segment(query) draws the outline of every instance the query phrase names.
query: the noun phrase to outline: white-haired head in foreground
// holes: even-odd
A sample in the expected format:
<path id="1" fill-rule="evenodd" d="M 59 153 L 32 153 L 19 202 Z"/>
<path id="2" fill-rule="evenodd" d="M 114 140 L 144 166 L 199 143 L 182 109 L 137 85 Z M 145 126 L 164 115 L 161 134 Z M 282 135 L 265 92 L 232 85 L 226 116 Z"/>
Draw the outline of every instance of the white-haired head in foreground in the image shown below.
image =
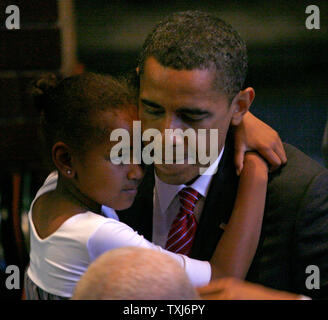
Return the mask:
<path id="1" fill-rule="evenodd" d="M 192 300 L 199 299 L 197 292 L 191 283 L 183 268 L 173 258 L 166 254 L 150 249 L 134 247 L 125 247 L 106 252 L 93 262 L 78 282 L 72 299 L 75 300 Z"/>

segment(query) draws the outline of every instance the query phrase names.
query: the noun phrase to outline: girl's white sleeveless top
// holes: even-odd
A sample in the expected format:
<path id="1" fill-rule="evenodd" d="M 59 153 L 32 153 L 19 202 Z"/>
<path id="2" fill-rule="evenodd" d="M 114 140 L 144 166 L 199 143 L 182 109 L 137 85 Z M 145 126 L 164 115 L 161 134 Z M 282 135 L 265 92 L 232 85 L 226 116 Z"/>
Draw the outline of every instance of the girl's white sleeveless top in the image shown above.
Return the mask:
<path id="1" fill-rule="evenodd" d="M 37 198 L 43 194 L 55 189 L 57 184 L 58 176 L 55 171 L 49 175 L 44 184 L 37 193 L 32 203 L 28 214 L 30 230 L 30 262 L 27 273 L 31 280 L 38 286 L 45 291 L 52 294 L 64 297 L 71 297 L 77 282 L 86 270 L 92 261 L 108 250 L 126 246 L 136 246 L 149 248 L 161 251 L 171 256 L 175 259 L 183 266 L 191 281 L 196 286 L 206 285 L 210 281 L 211 275 L 211 270 L 209 262 L 192 259 L 188 257 L 167 251 L 160 247 L 155 245 L 147 240 L 125 224 L 118 221 L 118 218 L 113 208 L 103 207 L 104 216 L 89 211 L 75 215 L 65 221 L 56 231 L 46 238 L 42 239 L 38 236 L 32 220 L 32 207 Z"/>

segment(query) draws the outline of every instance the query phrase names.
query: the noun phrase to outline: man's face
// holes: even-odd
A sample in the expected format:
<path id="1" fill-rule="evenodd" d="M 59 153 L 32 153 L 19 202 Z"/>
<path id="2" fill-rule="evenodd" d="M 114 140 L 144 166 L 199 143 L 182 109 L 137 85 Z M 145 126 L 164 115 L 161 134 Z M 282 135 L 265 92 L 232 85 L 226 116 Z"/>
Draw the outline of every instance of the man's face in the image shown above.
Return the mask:
<path id="1" fill-rule="evenodd" d="M 215 76 L 213 71 L 196 69 L 192 70 L 177 70 L 167 67 L 162 66 L 154 57 L 148 57 L 145 63 L 144 71 L 141 75 L 140 80 L 139 111 L 139 118 L 142 123 L 142 127 L 143 131 L 152 128 L 158 129 L 162 134 L 164 142 L 164 135 L 165 129 L 181 129 L 184 131 L 190 128 L 196 131 L 199 129 L 218 129 L 219 134 L 218 139 L 219 153 L 224 144 L 234 109 L 229 106 L 228 98 L 213 85 Z M 186 160 L 184 164 L 155 164 L 156 173 L 161 180 L 170 184 L 182 184 L 190 181 L 199 175 L 200 164 L 188 164 Z"/>

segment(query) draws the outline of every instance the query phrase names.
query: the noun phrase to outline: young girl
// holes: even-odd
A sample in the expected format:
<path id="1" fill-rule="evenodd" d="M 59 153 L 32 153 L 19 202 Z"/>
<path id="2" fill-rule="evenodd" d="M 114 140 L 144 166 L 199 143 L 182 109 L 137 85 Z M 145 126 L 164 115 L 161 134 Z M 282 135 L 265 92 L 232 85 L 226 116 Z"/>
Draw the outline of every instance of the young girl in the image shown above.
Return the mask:
<path id="1" fill-rule="evenodd" d="M 134 97 L 124 84 L 110 77 L 93 74 L 85 74 L 65 79 L 57 83 L 55 78 L 41 79 L 35 85 L 36 103 L 42 113 L 42 122 L 45 141 L 57 170 L 49 176 L 32 202 L 29 214 L 30 234 L 30 262 L 25 279 L 26 299 L 58 299 L 71 297 L 76 284 L 91 262 L 107 250 L 125 246 L 139 246 L 162 251 L 174 257 L 185 269 L 190 279 L 195 286 L 205 285 L 212 279 L 225 276 L 245 277 L 256 250 L 260 232 L 264 208 L 267 180 L 267 166 L 261 158 L 253 154 L 246 155 L 234 209 L 231 217 L 211 262 L 201 261 L 167 251 L 149 242 L 135 232 L 128 226 L 118 221 L 114 210 L 122 210 L 131 206 L 136 195 L 138 186 L 143 176 L 142 167 L 136 164 L 114 164 L 110 156 L 111 149 L 117 142 L 109 141 L 110 132 L 118 128 L 126 129 L 130 134 L 132 146 L 132 122 L 137 119 L 137 110 Z M 225 259 L 228 253 L 230 260 Z"/>

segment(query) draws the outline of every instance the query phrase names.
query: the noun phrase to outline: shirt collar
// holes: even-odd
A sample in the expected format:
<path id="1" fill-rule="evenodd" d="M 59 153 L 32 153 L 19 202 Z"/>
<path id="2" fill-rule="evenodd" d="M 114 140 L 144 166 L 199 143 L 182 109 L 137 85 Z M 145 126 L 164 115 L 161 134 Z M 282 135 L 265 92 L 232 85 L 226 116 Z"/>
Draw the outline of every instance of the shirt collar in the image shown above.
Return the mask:
<path id="1" fill-rule="evenodd" d="M 155 173 L 155 189 L 159 200 L 159 204 L 162 212 L 165 212 L 179 191 L 183 189 L 186 185 L 184 184 L 180 185 L 176 185 L 168 184 L 160 180 Z M 190 186 L 198 192 L 204 197 L 206 197 L 210 186 L 211 181 L 213 176 L 216 172 L 224 151 L 224 147 L 223 147 L 218 157 L 207 170 L 194 181 Z"/>

